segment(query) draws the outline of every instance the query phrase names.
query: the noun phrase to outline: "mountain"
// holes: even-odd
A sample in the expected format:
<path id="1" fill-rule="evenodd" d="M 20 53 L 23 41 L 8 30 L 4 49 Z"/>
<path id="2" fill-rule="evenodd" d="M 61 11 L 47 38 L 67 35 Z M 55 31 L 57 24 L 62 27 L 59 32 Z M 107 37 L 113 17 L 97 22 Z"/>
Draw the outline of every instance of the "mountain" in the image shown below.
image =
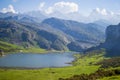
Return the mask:
<path id="1" fill-rule="evenodd" d="M 2 13 L 0 11 L 0 18 L 3 18 L 11 16 L 16 16 L 18 14 L 10 13 L 12 12 Z"/>
<path id="2" fill-rule="evenodd" d="M 56 18 L 47 18 L 49 19 L 46 19 L 41 23 L 46 24 L 47 24 L 56 29 L 58 29 L 67 34 L 68 34 L 77 40 L 82 40 L 86 41 L 91 40 L 93 42 L 102 41 L 104 37 L 104 35 L 102 31 L 98 29 L 97 28 L 97 27 L 101 27 L 102 26 L 92 23 L 87 24 L 78 22 L 76 21 L 68 20 L 64 20 Z"/>
<path id="3" fill-rule="evenodd" d="M 81 51 L 82 51 L 85 49 L 89 48 L 93 46 L 95 46 L 101 42 L 104 41 L 105 35 L 99 28 L 96 27 L 100 27 L 102 26 L 92 23 L 87 24 L 78 22 L 76 21 L 59 19 L 57 18 L 48 18 L 42 21 L 42 22 L 37 19 L 36 17 L 32 17 L 24 14 L 10 14 L 7 16 L 6 17 L 4 13 L 0 14 L 0 40 L 15 44 L 20 45 L 26 47 L 30 47 L 34 46 L 50 50 L 50 49 L 61 50 Z M 4 14 L 4 18 L 3 16 Z"/>
<path id="4" fill-rule="evenodd" d="M 102 27 L 98 27 L 101 31 L 105 32 L 105 31 L 107 27 L 108 26 L 112 24 L 112 23 L 106 20 L 102 19 L 100 20 L 94 21 L 93 23 L 101 26 Z"/>
<path id="5" fill-rule="evenodd" d="M 102 43 L 99 45 L 95 47 L 92 47 L 86 50 L 86 51 L 84 52 L 89 51 L 100 49 L 102 48 L 105 49 L 106 53 L 105 56 L 113 57 L 117 57 L 120 56 L 120 23 L 117 25 L 109 25 L 106 30 L 106 38 L 104 43 Z"/>
<path id="6" fill-rule="evenodd" d="M 120 56 L 120 24 L 116 25 L 111 25 L 107 27 L 106 32 L 106 40 L 104 44 L 103 45 L 106 49 L 108 54 L 106 55 L 111 56 Z"/>
<path id="7" fill-rule="evenodd" d="M 41 21 L 47 18 L 47 16 L 43 15 L 45 14 L 40 11 L 31 11 L 24 14 L 26 14 L 26 15 L 40 19 L 40 21 Z"/>
<path id="8" fill-rule="evenodd" d="M 37 46 L 45 49 L 50 49 L 63 50 L 65 49 L 64 44 L 65 46 L 65 43 L 61 37 L 56 35 L 57 34 L 54 34 L 50 32 L 43 30 L 39 28 L 41 25 L 38 26 L 31 23 L 32 24 L 24 23 L 19 23 L 14 21 L 4 20 L 0 20 L 0 40 L 15 44 L 20 45 L 26 47 L 36 46 L 37 48 Z M 43 25 L 42 27 L 44 27 Z"/>
<path id="9" fill-rule="evenodd" d="M 81 51 L 82 50 L 88 48 L 92 46 L 94 46 L 99 43 L 103 41 L 105 37 L 104 33 L 96 27 L 100 27 L 102 26 L 92 23 L 87 24 L 78 22 L 76 21 L 68 20 L 64 20 L 56 18 L 52 17 L 54 18 L 49 18 L 44 20 L 44 21 L 41 23 L 46 24 L 52 27 L 53 28 L 61 31 L 67 35 L 68 35 L 74 40 L 69 42 L 71 43 L 68 44 L 68 48 L 76 51 L 77 50 Z"/>
<path id="10" fill-rule="evenodd" d="M 17 21 L 21 22 L 19 21 L 24 22 L 33 22 L 34 23 L 35 22 L 40 23 L 41 21 L 41 19 L 39 18 L 33 17 L 25 14 L 21 14 L 7 13 L 0 13 L 0 19 L 5 20 L 12 20 Z"/>

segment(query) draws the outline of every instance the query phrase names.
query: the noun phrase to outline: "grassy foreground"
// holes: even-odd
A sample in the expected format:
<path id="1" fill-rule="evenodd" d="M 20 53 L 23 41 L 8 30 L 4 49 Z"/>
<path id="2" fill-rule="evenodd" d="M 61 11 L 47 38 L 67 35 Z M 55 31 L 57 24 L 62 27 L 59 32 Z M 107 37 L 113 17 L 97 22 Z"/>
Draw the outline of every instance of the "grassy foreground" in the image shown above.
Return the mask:
<path id="1" fill-rule="evenodd" d="M 20 70 L 21 69 L 0 69 L 0 80 L 34 80 L 32 79 L 39 80 L 58 80 L 60 78 L 66 78 L 70 77 L 74 75 L 86 73 L 85 74 L 95 73 L 93 72 L 97 71 L 100 66 L 96 65 L 93 65 L 97 62 L 103 59 L 104 57 L 100 54 L 101 55 L 87 56 L 83 56 L 83 57 L 79 55 L 75 55 L 77 58 L 78 59 L 74 62 L 73 63 L 74 66 L 65 67 L 61 68 L 52 68 L 36 69 L 31 70 L 27 69 L 29 70 L 24 69 Z"/>
<path id="2" fill-rule="evenodd" d="M 7 69 L 0 69 L 0 80 L 34 80 L 32 79 L 39 80 L 58 80 L 58 78 L 66 78 L 71 76 L 75 74 L 79 74 L 86 73 L 88 74 L 93 72 L 97 70 L 98 67 L 96 66 L 87 66 L 83 68 L 81 65 L 80 67 L 76 66 L 78 67 L 73 67 L 59 68 L 48 68 L 36 70 L 21 70 Z"/>
<path id="3" fill-rule="evenodd" d="M 96 65 L 96 63 L 97 63 L 104 60 L 105 59 L 107 59 L 103 56 L 104 54 L 104 52 L 100 52 L 100 54 L 96 54 L 96 52 L 92 52 L 92 53 L 85 55 L 78 55 L 80 54 L 74 55 L 76 58 L 77 59 L 73 62 L 73 66 L 58 68 L 51 68 L 35 69 L 2 69 L 1 67 L 0 72 L 0 80 L 34 80 L 32 79 L 39 80 L 59 80 L 61 78 L 63 79 L 68 78 L 75 75 L 85 74 L 89 74 L 88 75 L 92 73 L 94 73 L 99 69 L 101 65 Z M 120 76 L 116 75 L 117 76 L 105 77 L 98 80 L 120 80 Z M 111 68 L 109 69 L 105 69 L 107 70 L 118 69 L 116 68 Z M 33 50 L 35 50 L 34 48 Z"/>

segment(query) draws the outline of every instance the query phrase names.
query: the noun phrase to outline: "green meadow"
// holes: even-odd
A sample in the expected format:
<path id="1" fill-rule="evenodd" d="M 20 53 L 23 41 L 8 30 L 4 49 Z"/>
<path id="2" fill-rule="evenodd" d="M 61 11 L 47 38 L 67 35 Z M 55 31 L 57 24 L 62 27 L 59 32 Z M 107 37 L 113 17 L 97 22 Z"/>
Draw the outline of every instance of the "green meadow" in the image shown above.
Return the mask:
<path id="1" fill-rule="evenodd" d="M 0 80 L 34 80 L 32 79 L 39 80 L 57 80 L 61 78 L 68 78 L 75 75 L 86 74 L 90 75 L 88 74 L 94 73 L 99 69 L 101 65 L 95 65 L 99 62 L 102 61 L 107 58 L 104 57 L 104 51 L 99 51 L 101 52 L 91 52 L 87 54 L 83 55 L 84 54 L 78 54 L 74 55 L 75 59 L 71 64 L 73 64 L 73 66 L 64 67 L 56 68 L 49 68 L 33 69 L 22 69 L 18 68 L 14 69 L 2 68 L 0 70 Z M 0 48 L 5 51 L 5 53 L 11 52 L 10 53 L 13 51 L 16 52 L 22 52 L 27 53 L 31 52 L 32 53 L 45 53 L 50 52 L 44 49 L 36 48 L 35 47 L 27 48 L 26 49 L 22 47 L 11 44 L 4 42 L 0 41 Z M 109 77 L 105 77 L 98 80 L 120 80 L 120 76 L 113 76 Z M 55 52 L 54 50 L 53 52 Z"/>

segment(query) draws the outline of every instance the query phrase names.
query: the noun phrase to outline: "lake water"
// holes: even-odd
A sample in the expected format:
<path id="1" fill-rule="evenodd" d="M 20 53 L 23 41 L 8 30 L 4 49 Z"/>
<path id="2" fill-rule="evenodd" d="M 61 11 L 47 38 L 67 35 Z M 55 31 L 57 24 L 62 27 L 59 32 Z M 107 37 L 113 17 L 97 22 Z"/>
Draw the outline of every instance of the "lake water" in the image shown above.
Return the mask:
<path id="1" fill-rule="evenodd" d="M 10 67 L 14 68 L 14 67 L 16 68 L 17 67 L 21 68 L 19 67 L 24 68 L 38 68 L 53 67 L 58 67 L 71 66 L 71 64 L 67 64 L 73 61 L 74 60 L 73 55 L 75 53 L 56 53 L 40 54 L 24 53 L 17 53 L 15 54 L 11 54 L 1 57 L 0 58 L 0 67 Z"/>

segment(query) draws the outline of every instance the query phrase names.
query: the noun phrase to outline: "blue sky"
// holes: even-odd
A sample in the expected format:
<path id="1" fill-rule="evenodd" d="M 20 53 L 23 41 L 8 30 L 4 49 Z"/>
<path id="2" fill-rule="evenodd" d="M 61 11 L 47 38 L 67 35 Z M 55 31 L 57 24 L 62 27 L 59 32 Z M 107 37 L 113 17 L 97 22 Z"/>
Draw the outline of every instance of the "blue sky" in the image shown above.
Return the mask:
<path id="1" fill-rule="evenodd" d="M 108 10 L 115 11 L 120 10 L 120 0 L 0 0 L 0 10 L 3 8 L 7 7 L 9 4 L 13 5 L 16 11 L 23 12 L 25 12 L 33 10 L 38 10 L 38 8 L 41 2 L 45 2 L 46 6 L 47 7 L 51 6 L 55 3 L 62 1 L 69 2 L 73 2 L 77 4 L 78 4 L 79 8 L 79 12 L 85 14 L 89 13 L 92 9 L 94 9 L 98 7 L 99 8 L 104 8 Z"/>
<path id="2" fill-rule="evenodd" d="M 7 12 L 18 13 L 23 13 L 31 11 L 41 11 L 45 16 L 50 17 L 55 17 L 59 18 L 66 19 L 74 20 L 82 22 L 91 22 L 102 19 L 114 22 L 114 23 L 118 23 L 120 20 L 120 0 L 0 0 L 0 12 L 7 13 Z"/>

